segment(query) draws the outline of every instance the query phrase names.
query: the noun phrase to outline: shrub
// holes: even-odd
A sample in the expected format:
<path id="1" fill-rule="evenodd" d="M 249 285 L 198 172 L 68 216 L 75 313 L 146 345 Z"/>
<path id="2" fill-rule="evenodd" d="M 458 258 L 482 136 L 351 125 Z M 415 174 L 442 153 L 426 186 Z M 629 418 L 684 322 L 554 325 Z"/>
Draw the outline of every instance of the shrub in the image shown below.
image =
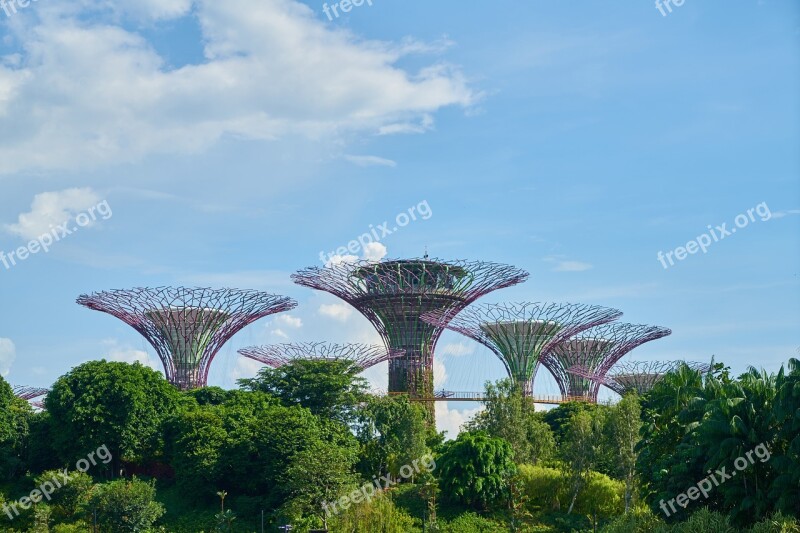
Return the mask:
<path id="1" fill-rule="evenodd" d="M 117 533 L 139 533 L 147 531 L 164 512 L 164 507 L 154 500 L 156 491 L 153 483 L 148 483 L 134 478 L 130 480 L 120 480 L 98 485 L 91 496 L 89 503 L 90 508 L 96 512 L 97 522 L 102 532 Z"/>
<path id="2" fill-rule="evenodd" d="M 378 493 L 372 500 L 353 505 L 338 515 L 329 518 L 330 531 L 339 531 L 351 533 L 411 533 L 419 530 L 414 527 L 414 521 L 412 517 L 402 510 L 395 506 L 391 499 L 384 493 Z"/>
<path id="3" fill-rule="evenodd" d="M 508 527 L 488 519 L 480 516 L 473 512 L 468 512 L 458 516 L 458 517 L 448 523 L 442 524 L 440 528 L 441 533 L 507 533 Z"/>

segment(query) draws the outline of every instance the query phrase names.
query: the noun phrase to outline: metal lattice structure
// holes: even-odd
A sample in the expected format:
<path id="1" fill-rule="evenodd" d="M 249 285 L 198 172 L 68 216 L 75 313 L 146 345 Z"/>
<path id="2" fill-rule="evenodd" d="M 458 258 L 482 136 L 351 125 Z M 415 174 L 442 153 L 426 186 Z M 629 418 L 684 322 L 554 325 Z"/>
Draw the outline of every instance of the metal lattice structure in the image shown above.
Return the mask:
<path id="1" fill-rule="evenodd" d="M 621 311 L 606 307 L 577 304 L 525 302 L 519 303 L 488 304 L 471 306 L 454 317 L 447 311 L 427 313 L 421 318 L 425 321 L 458 332 L 486 346 L 502 361 L 510 377 L 521 389 L 526 396 L 532 396 L 533 383 L 542 355 L 555 345 L 586 329 L 615 320 L 622 315 Z"/>
<path id="2" fill-rule="evenodd" d="M 26 401 L 30 401 L 47 395 L 49 391 L 47 388 L 34 387 L 22 386 L 13 386 L 13 392 L 15 396 L 22 399 Z"/>
<path id="3" fill-rule="evenodd" d="M 710 368 L 708 364 L 695 362 L 677 361 L 625 361 L 617 364 L 604 376 L 594 374 L 584 367 L 575 366 L 567 371 L 571 373 L 601 383 L 621 396 L 631 392 L 635 392 L 640 395 L 647 393 L 668 373 L 674 371 L 683 364 L 693 369 L 705 372 Z"/>
<path id="4" fill-rule="evenodd" d="M 421 259 L 389 260 L 378 262 L 358 261 L 305 269 L 291 276 L 297 284 L 330 293 L 349 303 L 373 324 L 389 350 L 404 350 L 404 355 L 389 361 L 389 393 L 406 393 L 415 397 L 433 397 L 433 355 L 435 346 L 443 330 L 443 325 L 433 325 L 421 320 L 423 314 L 434 311 L 447 311 L 451 317 L 480 297 L 493 291 L 520 283 L 527 279 L 528 273 L 515 267 L 493 263 L 460 261 L 442 261 L 425 257 Z M 432 403 L 428 413 L 432 419 Z"/>
<path id="5" fill-rule="evenodd" d="M 580 397 L 592 402 L 596 402 L 601 380 L 620 359 L 632 350 L 642 344 L 670 335 L 672 331 L 662 327 L 621 323 L 609 323 L 591 328 L 553 346 L 543 357 L 542 363 L 551 373 L 556 381 L 563 396 L 568 397 Z M 589 378 L 570 372 L 573 367 L 580 367 L 593 377 Z"/>
<path id="6" fill-rule="evenodd" d="M 306 343 L 280 344 L 273 345 L 246 347 L 238 351 L 239 354 L 262 363 L 273 368 L 277 368 L 298 360 L 348 361 L 352 363 L 362 371 L 383 362 L 402 356 L 404 352 L 400 350 L 387 350 L 384 346 L 353 343 L 345 344 L 330 344 L 323 342 L 308 342 Z"/>
<path id="7" fill-rule="evenodd" d="M 265 316 L 293 309 L 297 304 L 290 298 L 252 290 L 171 287 L 159 287 L 107 291 L 81 296 L 76 300 L 80 305 L 115 316 L 135 329 L 152 345 L 164 365 L 166 378 L 181 391 L 206 386 L 210 364 L 222 346 L 234 335 L 247 325 Z"/>

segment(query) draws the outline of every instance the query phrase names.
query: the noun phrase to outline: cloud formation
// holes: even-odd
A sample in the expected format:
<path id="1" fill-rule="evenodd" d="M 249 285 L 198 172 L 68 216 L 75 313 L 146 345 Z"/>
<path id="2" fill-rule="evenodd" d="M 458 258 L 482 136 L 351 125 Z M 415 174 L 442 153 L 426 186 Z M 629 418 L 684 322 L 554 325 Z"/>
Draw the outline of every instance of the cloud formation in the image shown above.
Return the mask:
<path id="1" fill-rule="evenodd" d="M 436 49 L 412 42 L 390 43 L 361 39 L 347 30 L 326 24 L 307 6 L 294 0 L 225 0 L 115 0 L 99 5 L 80 0 L 66 0 L 56 3 L 42 4 L 9 24 L 17 51 L 0 59 L 0 175 L 33 169 L 67 169 L 133 161 L 152 154 L 197 152 L 226 137 L 265 141 L 296 135 L 312 139 L 356 133 L 378 134 L 407 131 L 396 124 L 420 124 L 422 129 L 431 127 L 431 114 L 447 106 L 471 106 L 478 98 L 455 67 L 435 62 L 413 72 L 397 65 L 408 54 L 440 52 Z M 200 28 L 204 60 L 174 68 L 140 32 L 119 23 L 121 13 L 151 21 L 192 15 Z"/>

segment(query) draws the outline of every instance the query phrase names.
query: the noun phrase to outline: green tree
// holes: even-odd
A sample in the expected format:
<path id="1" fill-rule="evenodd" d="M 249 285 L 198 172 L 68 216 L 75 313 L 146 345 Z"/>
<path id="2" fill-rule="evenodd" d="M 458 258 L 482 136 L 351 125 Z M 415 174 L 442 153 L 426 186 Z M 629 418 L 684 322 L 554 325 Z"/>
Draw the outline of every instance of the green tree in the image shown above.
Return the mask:
<path id="1" fill-rule="evenodd" d="M 398 508 L 385 493 L 377 493 L 371 500 L 352 505 L 347 509 L 331 518 L 331 531 L 338 531 L 352 533 L 407 533 L 415 531 L 413 518 L 403 510 Z"/>
<path id="2" fill-rule="evenodd" d="M 292 458 L 290 464 L 283 475 L 283 483 L 288 493 L 289 500 L 286 506 L 286 514 L 298 516 L 317 516 L 325 529 L 328 528 L 329 503 L 335 502 L 347 489 L 351 489 L 357 485 L 358 478 L 353 472 L 354 457 L 342 448 L 332 447 L 322 442 L 315 442 L 306 449 L 299 452 Z"/>
<path id="3" fill-rule="evenodd" d="M 154 485 L 134 478 L 130 480 L 117 480 L 98 485 L 91 495 L 88 505 L 90 510 L 96 513 L 97 522 L 101 532 L 106 533 L 142 533 L 148 531 L 159 517 L 164 514 L 164 506 L 155 501 L 156 490 Z"/>
<path id="4" fill-rule="evenodd" d="M 800 518 L 800 359 L 791 359 L 788 364 L 788 373 L 782 367 L 776 379 L 776 394 L 772 415 L 777 426 L 776 437 L 772 452 L 775 456 L 771 461 L 776 477 L 770 487 L 769 496 L 774 503 L 776 509 Z"/>
<path id="5" fill-rule="evenodd" d="M 32 412 L 27 402 L 16 397 L 10 385 L 0 376 L 0 473 L 3 477 L 13 478 L 24 472 L 25 462 L 25 450 L 28 443 L 29 431 L 29 424 L 32 416 Z"/>
<path id="6" fill-rule="evenodd" d="M 278 398 L 287 406 L 301 406 L 307 408 L 315 415 L 349 424 L 354 420 L 356 407 L 364 400 L 368 387 L 368 382 L 359 376 L 362 369 L 350 361 L 308 360 L 297 360 L 276 369 L 265 366 L 255 378 L 239 380 L 240 386 L 248 390 L 265 392 Z"/>
<path id="7" fill-rule="evenodd" d="M 571 513 L 582 489 L 586 486 L 597 459 L 602 438 L 603 426 L 601 418 L 597 416 L 593 417 L 585 410 L 577 410 L 568 421 L 562 444 L 562 452 L 563 464 L 566 469 L 565 475 L 568 475 L 571 498 L 567 514 Z"/>
<path id="8" fill-rule="evenodd" d="M 52 492 L 50 501 L 53 517 L 58 521 L 70 521 L 80 518 L 85 506 L 89 499 L 94 483 L 93 479 L 88 474 L 77 471 L 70 472 L 69 482 L 65 484 L 59 470 L 51 470 L 42 473 L 33 480 L 36 487 L 51 485 L 57 488 Z"/>
<path id="9" fill-rule="evenodd" d="M 438 463 L 438 473 L 442 494 L 450 499 L 466 505 L 486 510 L 508 500 L 508 485 L 510 477 L 516 474 L 517 469 L 513 459 L 513 451 L 510 444 L 502 439 L 489 436 L 481 432 L 461 432 L 456 440 L 446 443 Z"/>
<path id="10" fill-rule="evenodd" d="M 532 399 L 525 397 L 520 388 L 507 378 L 494 384 L 487 382 L 485 389 L 485 409 L 477 414 L 467 425 L 469 431 L 483 431 L 492 436 L 504 439 L 511 444 L 516 462 L 534 464 L 539 461 L 549 459 L 555 450 L 555 439 L 552 431 L 536 412 Z"/>
<path id="11" fill-rule="evenodd" d="M 389 474 L 397 478 L 401 467 L 425 456 L 431 452 L 428 445 L 431 430 L 426 423 L 426 411 L 418 403 L 412 402 L 405 396 L 395 397 L 370 397 L 359 411 L 358 422 L 358 436 L 362 447 L 360 470 L 365 477 L 370 478 L 376 475 Z"/>
<path id="12" fill-rule="evenodd" d="M 180 393 L 157 372 L 138 363 L 131 364 L 103 361 L 85 362 L 57 380 L 45 401 L 52 429 L 51 434 L 54 446 L 63 462 L 71 464 L 104 444 L 112 453 L 111 472 L 118 472 L 122 462 L 138 462 L 159 456 L 162 448 L 161 433 L 162 422 L 179 408 Z"/>
<path id="13" fill-rule="evenodd" d="M 606 427 L 608 438 L 608 447 L 613 458 L 613 462 L 616 466 L 617 477 L 625 481 L 625 512 L 629 511 L 631 507 L 633 491 L 636 485 L 636 462 L 638 455 L 636 447 L 640 439 L 641 419 L 641 408 L 639 399 L 635 392 L 624 396 L 615 406 L 610 409 Z"/>

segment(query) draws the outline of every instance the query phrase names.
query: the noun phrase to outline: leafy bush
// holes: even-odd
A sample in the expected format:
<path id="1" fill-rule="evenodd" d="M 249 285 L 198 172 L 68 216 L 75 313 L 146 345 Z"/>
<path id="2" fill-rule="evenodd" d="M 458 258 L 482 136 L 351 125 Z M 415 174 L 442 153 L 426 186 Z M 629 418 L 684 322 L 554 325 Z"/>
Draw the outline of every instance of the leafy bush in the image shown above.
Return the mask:
<path id="1" fill-rule="evenodd" d="M 419 530 L 414 525 L 414 521 L 412 517 L 394 505 L 391 499 L 384 493 L 378 493 L 371 501 L 359 503 L 351 506 L 338 515 L 329 518 L 330 531 L 338 531 L 350 533 L 411 533 Z"/>
<path id="2" fill-rule="evenodd" d="M 134 478 L 130 480 L 120 480 L 98 485 L 92 494 L 88 505 L 96 513 L 98 525 L 103 533 L 139 533 L 147 531 L 164 512 L 164 507 L 154 500 L 155 496 L 155 490 L 154 483 L 147 483 Z"/>
<path id="3" fill-rule="evenodd" d="M 53 507 L 53 517 L 58 521 L 70 521 L 78 518 L 89 498 L 90 492 L 94 484 L 92 477 L 85 473 L 77 471 L 70 473 L 69 483 L 63 484 L 52 493 L 50 503 Z M 64 483 L 57 469 L 44 472 L 35 478 L 34 485 L 38 487 L 48 483 L 52 485 L 54 480 Z"/>
<path id="4" fill-rule="evenodd" d="M 637 507 L 619 517 L 601 530 L 604 533 L 650 533 L 664 527 L 664 522 L 657 516 L 652 513 L 648 507 Z"/>

